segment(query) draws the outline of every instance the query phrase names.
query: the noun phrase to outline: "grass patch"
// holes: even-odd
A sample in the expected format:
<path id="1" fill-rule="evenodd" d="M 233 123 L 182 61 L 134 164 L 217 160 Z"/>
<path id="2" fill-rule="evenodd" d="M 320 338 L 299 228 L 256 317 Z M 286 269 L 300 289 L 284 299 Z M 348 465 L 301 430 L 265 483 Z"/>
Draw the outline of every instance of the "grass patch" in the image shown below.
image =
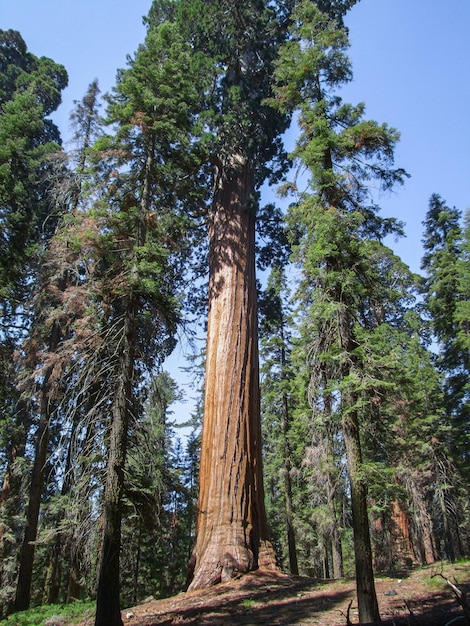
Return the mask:
<path id="1" fill-rule="evenodd" d="M 239 604 L 245 609 L 251 609 L 255 606 L 256 602 L 252 599 L 243 599 L 241 603 Z"/>
<path id="2" fill-rule="evenodd" d="M 95 609 L 95 602 L 74 602 L 68 604 L 44 605 L 29 609 L 30 610 L 15 613 L 0 621 L 0 626 L 63 626 L 75 623 L 83 620 L 93 614 Z"/>
<path id="3" fill-rule="evenodd" d="M 447 587 L 446 578 L 453 582 L 457 581 L 457 585 L 468 584 L 470 577 L 470 560 L 466 559 L 453 563 L 447 562 L 436 562 L 435 564 L 424 566 L 421 570 L 423 574 L 422 578 L 427 588 L 434 591 L 441 590 Z"/>

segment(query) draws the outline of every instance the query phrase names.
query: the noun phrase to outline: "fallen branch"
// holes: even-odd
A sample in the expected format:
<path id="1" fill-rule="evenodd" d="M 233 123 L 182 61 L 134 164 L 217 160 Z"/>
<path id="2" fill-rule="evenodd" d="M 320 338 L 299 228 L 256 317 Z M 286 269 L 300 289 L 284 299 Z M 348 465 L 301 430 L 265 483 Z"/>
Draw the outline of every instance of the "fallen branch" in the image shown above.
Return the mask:
<path id="1" fill-rule="evenodd" d="M 455 584 L 443 575 L 442 571 L 437 574 L 432 574 L 431 577 L 440 576 L 449 585 L 455 596 L 464 613 L 466 621 L 470 626 L 470 606 L 462 590 L 457 586 L 458 584 L 457 580 L 454 578 Z"/>
<path id="2" fill-rule="evenodd" d="M 413 612 L 407 600 L 405 598 L 403 601 L 411 617 L 415 617 Z"/>
<path id="3" fill-rule="evenodd" d="M 421 623 L 420 622 L 412 610 L 410 605 L 408 601 L 405 598 L 403 601 L 406 608 L 407 609 L 412 620 L 411 624 L 412 623 L 419 625 Z M 407 620 L 408 623 L 411 623 L 409 622 L 411 621 Z"/>
<path id="4" fill-rule="evenodd" d="M 345 618 L 346 616 L 346 626 L 354 626 L 350 619 L 350 612 L 353 601 L 352 599 L 349 604 L 347 609 L 346 614 L 341 610 L 340 612 Z"/>

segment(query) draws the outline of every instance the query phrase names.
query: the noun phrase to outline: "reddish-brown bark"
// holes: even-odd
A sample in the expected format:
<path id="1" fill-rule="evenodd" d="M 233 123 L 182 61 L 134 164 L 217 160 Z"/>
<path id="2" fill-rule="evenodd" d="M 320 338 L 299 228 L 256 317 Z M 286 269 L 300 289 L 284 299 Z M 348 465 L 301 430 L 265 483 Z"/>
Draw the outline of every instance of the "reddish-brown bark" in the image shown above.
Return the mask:
<path id="1" fill-rule="evenodd" d="M 197 531 L 197 537 L 190 565 L 191 589 L 209 586 L 257 568 L 275 567 L 274 553 L 267 539 L 267 528 L 262 475 L 257 328 L 257 311 L 254 244 L 255 216 L 249 197 L 253 187 L 250 168 L 239 158 L 234 174 L 227 175 L 222 171 L 217 172 L 217 183 L 209 227 L 210 257 L 209 306 L 207 339 L 205 398 L 201 457 Z"/>
<path id="2" fill-rule="evenodd" d="M 417 562 L 413 551 L 413 547 L 410 530 L 410 522 L 407 514 L 399 501 L 394 500 L 390 502 L 391 510 L 392 532 L 392 537 L 394 544 L 394 551 L 403 563 L 411 562 L 416 566 Z"/>

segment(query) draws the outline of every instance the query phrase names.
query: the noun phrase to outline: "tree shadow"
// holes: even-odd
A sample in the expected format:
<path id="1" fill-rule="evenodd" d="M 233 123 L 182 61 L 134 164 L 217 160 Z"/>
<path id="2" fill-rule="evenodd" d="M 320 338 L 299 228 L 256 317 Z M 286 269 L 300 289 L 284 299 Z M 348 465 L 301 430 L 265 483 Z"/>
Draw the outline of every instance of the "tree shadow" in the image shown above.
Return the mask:
<path id="1" fill-rule="evenodd" d="M 153 626 L 164 624 L 176 624 L 180 621 L 186 625 L 214 626 L 226 624 L 234 624 L 247 626 L 254 625 L 279 626 L 287 626 L 300 623 L 307 617 L 311 618 L 315 616 L 321 617 L 322 611 L 329 610 L 336 605 L 344 604 L 351 595 L 347 592 L 340 592 L 312 600 L 312 598 L 290 598 L 285 594 L 269 593 L 258 593 L 247 599 L 241 600 L 237 599 L 224 601 L 216 606 L 204 608 L 194 608 L 178 611 L 178 622 L 172 618 L 168 621 L 168 613 L 163 621 L 151 622 Z M 340 609 L 338 609 L 338 616 L 340 619 Z M 251 603 L 257 605 L 252 607 Z M 258 605 L 263 602 L 263 606 Z"/>
<path id="2" fill-rule="evenodd" d="M 259 581 L 255 578 L 241 584 L 235 592 L 228 593 L 225 585 L 220 585 L 220 594 L 216 588 L 211 588 L 211 600 L 204 603 L 204 594 L 199 595 L 199 600 L 195 606 L 180 607 L 161 615 L 158 620 L 149 622 L 149 626 L 182 623 L 189 625 L 213 626 L 227 624 L 234 624 L 247 626 L 256 624 L 268 626 L 287 626 L 300 623 L 307 618 L 313 618 L 316 614 L 320 620 L 323 611 L 327 611 L 337 606 L 339 622 L 341 618 L 341 609 L 346 608 L 352 594 L 350 589 L 322 595 L 321 588 L 315 598 L 307 596 L 307 592 L 311 592 L 314 580 L 306 578 L 286 578 L 274 577 L 268 581 L 265 576 Z"/>
<path id="3" fill-rule="evenodd" d="M 349 581 L 340 581 L 334 589 L 324 581 L 309 578 L 268 575 L 255 575 L 244 577 L 235 586 L 219 585 L 203 592 L 178 596 L 176 602 L 158 615 L 148 616 L 145 622 L 146 626 L 167 626 L 181 624 L 188 626 L 335 626 L 346 626 L 348 607 L 352 600 L 349 624 L 358 624 L 357 606 L 354 585 Z M 464 625 L 462 610 L 449 592 L 444 590 L 425 593 L 407 600 L 399 593 L 385 602 L 383 590 L 378 594 L 382 620 L 380 626 L 444 626 L 454 619 L 455 626 Z"/>

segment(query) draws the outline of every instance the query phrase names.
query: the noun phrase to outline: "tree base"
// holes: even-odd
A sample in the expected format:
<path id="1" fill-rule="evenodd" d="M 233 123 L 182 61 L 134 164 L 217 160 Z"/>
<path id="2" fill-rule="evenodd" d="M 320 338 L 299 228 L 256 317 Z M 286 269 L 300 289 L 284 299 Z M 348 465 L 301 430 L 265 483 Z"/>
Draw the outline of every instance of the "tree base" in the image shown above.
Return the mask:
<path id="1" fill-rule="evenodd" d="M 189 564 L 188 583 L 187 591 L 206 588 L 238 578 L 243 575 L 257 570 L 270 571 L 278 571 L 274 550 L 269 541 L 262 541 L 259 548 L 257 561 L 251 549 L 245 548 L 227 549 L 222 557 L 209 549 L 198 565 L 197 556 L 193 553 Z"/>

